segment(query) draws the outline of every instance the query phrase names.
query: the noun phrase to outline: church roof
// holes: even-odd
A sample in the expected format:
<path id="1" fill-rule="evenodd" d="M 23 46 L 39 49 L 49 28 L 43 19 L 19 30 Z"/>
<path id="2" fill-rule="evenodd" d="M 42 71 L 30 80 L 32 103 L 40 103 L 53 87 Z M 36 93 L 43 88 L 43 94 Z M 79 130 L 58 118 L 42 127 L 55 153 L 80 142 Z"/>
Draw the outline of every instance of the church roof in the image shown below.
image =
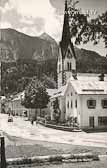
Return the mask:
<path id="1" fill-rule="evenodd" d="M 62 37 L 60 44 L 62 56 L 62 58 L 64 58 L 68 47 L 69 44 L 71 48 L 74 56 L 75 56 L 75 52 L 73 44 L 71 41 L 70 31 L 69 24 L 69 16 L 67 4 L 67 0 L 65 2 L 64 20 L 63 26 Z"/>
<path id="2" fill-rule="evenodd" d="M 83 81 L 75 80 L 76 81 L 71 81 L 71 84 L 74 89 L 75 90 L 77 94 L 86 95 L 90 94 L 95 95 L 102 95 L 106 94 L 107 96 L 107 81 L 91 81 L 93 80 L 89 81 L 91 80 L 87 81 Z"/>

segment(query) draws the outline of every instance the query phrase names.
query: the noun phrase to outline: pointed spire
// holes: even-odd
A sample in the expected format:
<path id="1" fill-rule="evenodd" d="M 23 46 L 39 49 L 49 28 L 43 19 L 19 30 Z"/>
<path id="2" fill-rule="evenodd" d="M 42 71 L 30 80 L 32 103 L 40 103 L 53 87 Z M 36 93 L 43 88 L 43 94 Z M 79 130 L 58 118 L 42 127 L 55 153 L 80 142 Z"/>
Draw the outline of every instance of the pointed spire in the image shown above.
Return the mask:
<path id="1" fill-rule="evenodd" d="M 73 43 L 71 41 L 70 31 L 69 22 L 69 14 L 67 0 L 65 0 L 65 5 L 64 18 L 63 29 L 62 34 L 62 38 L 60 44 L 60 46 L 62 54 L 62 58 L 65 58 L 66 50 L 67 52 L 68 45 L 70 45 L 73 53 L 75 57 L 75 53 Z"/>
<path id="2" fill-rule="evenodd" d="M 64 18 L 63 29 L 62 33 L 61 46 L 62 47 L 66 48 L 68 45 L 70 41 L 70 34 L 69 21 L 69 15 L 67 3 L 67 0 L 65 0 L 65 5 Z"/>

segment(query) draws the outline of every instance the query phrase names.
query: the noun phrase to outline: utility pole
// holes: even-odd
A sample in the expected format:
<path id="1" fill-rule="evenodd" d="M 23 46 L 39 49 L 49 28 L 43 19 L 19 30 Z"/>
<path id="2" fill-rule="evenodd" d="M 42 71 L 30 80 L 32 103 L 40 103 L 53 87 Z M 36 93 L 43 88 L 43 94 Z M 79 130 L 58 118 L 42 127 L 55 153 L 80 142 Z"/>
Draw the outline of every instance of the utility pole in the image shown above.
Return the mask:
<path id="1" fill-rule="evenodd" d="M 0 168 L 6 168 L 7 167 L 6 164 L 5 149 L 5 140 L 3 135 L 2 134 L 1 132 L 0 134 Z"/>
<path id="2" fill-rule="evenodd" d="M 2 81 L 1 77 L 2 79 L 1 68 L 2 64 L 1 63 L 1 59 L 0 62 L 0 97 L 1 95 L 1 79 Z"/>

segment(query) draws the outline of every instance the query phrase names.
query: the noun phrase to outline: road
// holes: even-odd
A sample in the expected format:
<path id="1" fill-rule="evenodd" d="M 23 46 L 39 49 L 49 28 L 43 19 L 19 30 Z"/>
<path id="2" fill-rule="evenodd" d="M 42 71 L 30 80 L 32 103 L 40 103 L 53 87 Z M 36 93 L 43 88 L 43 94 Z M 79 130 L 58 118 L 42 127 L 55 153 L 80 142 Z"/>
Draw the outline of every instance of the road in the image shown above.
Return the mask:
<path id="1" fill-rule="evenodd" d="M 25 139 L 34 140 L 45 141 L 58 143 L 62 143 L 76 145 L 92 146 L 99 147 L 106 147 L 107 149 L 107 132 L 97 133 L 76 132 L 70 132 L 57 130 L 49 128 L 43 127 L 45 126 L 37 125 L 36 127 L 36 124 L 32 125 L 31 124 L 29 121 L 25 121 L 23 117 L 14 117 L 14 122 L 9 123 L 8 121 L 7 123 L 8 116 L 3 114 L 0 114 L 0 130 L 1 130 L 6 133 L 10 135 L 11 136 L 20 137 Z"/>

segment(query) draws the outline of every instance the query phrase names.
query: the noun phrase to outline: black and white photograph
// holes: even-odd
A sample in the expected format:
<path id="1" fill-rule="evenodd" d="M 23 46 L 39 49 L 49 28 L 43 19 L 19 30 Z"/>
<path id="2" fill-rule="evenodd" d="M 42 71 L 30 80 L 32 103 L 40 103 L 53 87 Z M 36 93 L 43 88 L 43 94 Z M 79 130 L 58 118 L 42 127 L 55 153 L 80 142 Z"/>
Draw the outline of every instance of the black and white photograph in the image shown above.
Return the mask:
<path id="1" fill-rule="evenodd" d="M 0 168 L 107 168 L 107 0 L 0 0 Z"/>

